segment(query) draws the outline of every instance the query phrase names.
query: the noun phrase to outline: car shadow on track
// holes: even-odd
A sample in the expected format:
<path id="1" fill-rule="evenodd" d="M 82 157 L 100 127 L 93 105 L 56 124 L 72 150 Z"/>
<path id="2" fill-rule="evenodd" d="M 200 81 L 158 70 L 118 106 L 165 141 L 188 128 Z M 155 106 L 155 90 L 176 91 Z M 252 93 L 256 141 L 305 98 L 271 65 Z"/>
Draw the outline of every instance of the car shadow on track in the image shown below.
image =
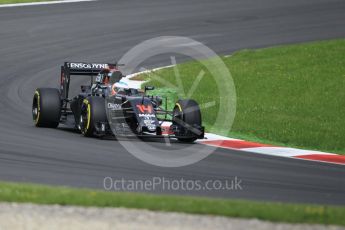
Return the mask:
<path id="1" fill-rule="evenodd" d="M 92 137 L 90 138 L 106 141 L 139 141 L 157 143 L 167 143 L 167 141 L 172 144 L 180 144 L 182 145 L 186 143 L 180 143 L 177 139 L 171 138 L 166 138 L 148 137 L 126 136 L 117 136 L 119 137 L 111 136 L 100 136 L 98 137 Z M 64 132 L 75 133 L 73 134 L 78 135 L 82 136 L 80 131 L 79 131 L 73 127 L 64 126 L 60 126 L 56 129 L 59 130 L 60 130 Z M 192 145 L 197 143 L 189 143 L 189 145 Z M 89 137 L 84 137 L 87 138 Z"/>

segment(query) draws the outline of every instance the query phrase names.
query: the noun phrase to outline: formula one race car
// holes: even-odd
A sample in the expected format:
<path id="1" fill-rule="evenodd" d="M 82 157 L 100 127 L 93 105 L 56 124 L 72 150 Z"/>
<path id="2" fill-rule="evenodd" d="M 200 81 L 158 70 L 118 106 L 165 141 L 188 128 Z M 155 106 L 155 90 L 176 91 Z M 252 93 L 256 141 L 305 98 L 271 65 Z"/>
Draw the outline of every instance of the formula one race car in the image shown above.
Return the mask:
<path id="1" fill-rule="evenodd" d="M 200 108 L 195 100 L 178 100 L 175 105 L 172 111 L 167 111 L 167 100 L 163 109 L 162 106 L 163 98 L 159 96 L 149 96 L 147 92 L 155 88 L 146 86 L 144 90 L 137 89 L 128 87 L 125 82 L 120 80 L 126 78 L 118 69 L 116 64 L 73 63 L 71 62 L 65 62 L 61 69 L 61 80 L 60 89 L 50 88 L 40 88 L 36 89 L 33 99 L 32 111 L 34 123 L 38 127 L 47 127 L 56 128 L 60 123 L 65 124 L 71 124 L 85 136 L 127 136 L 150 137 L 163 137 L 176 138 L 183 142 L 194 142 L 195 140 L 204 138 L 204 128 L 202 124 Z M 82 85 L 79 93 L 71 99 L 69 97 L 69 92 L 71 77 L 76 75 L 89 76 L 91 82 L 87 85 Z M 170 122 L 167 130 L 165 130 L 164 122 Z M 167 136 L 162 134 L 167 132 Z"/>

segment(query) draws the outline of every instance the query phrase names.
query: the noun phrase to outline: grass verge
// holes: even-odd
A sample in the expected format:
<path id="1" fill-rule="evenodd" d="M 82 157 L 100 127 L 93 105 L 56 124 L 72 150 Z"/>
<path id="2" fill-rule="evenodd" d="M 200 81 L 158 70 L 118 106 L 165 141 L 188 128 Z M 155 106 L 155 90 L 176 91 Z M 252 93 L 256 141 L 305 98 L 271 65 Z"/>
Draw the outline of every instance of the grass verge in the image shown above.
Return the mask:
<path id="1" fill-rule="evenodd" d="M 24 184 L 0 182 L 0 201 L 9 202 L 44 204 L 52 204 L 103 207 L 121 207 L 143 209 L 158 211 L 164 211 L 179 212 L 195 214 L 202 214 L 244 218 L 256 218 L 269 221 L 277 222 L 300 223 L 309 223 L 331 225 L 341 225 L 345 226 L 345 207 L 340 207 L 313 205 L 273 203 L 223 199 L 216 199 L 200 198 L 181 196 L 155 195 L 134 193 L 107 192 L 82 189 L 76 189 L 61 187 L 57 187 L 29 184 Z"/>
<path id="2" fill-rule="evenodd" d="M 51 1 L 53 0 L 0 0 L 0 4 L 8 4 L 21 3 L 25 3 L 36 2 Z"/>
<path id="3" fill-rule="evenodd" d="M 223 130 L 221 126 L 214 129 L 217 133 L 258 142 L 272 144 L 340 153 L 345 155 L 345 118 L 345 39 L 333 40 L 252 50 L 243 50 L 235 53 L 229 57 L 223 57 L 223 61 L 231 72 L 236 87 L 237 101 L 237 108 L 235 120 L 231 131 Z M 220 96 L 227 96 L 215 90 L 215 83 L 211 75 L 200 62 L 190 62 L 177 65 L 185 92 L 191 89 L 194 80 L 200 71 L 204 70 L 205 74 L 191 98 L 197 100 L 200 104 L 210 101 L 218 101 Z M 148 84 L 165 89 L 166 85 L 153 76 L 159 76 L 173 85 L 177 85 L 174 69 L 170 68 L 157 71 L 153 74 L 144 74 L 136 78 L 151 80 Z M 207 130 L 210 130 L 217 115 L 218 103 L 215 107 L 202 110 L 203 120 Z"/>

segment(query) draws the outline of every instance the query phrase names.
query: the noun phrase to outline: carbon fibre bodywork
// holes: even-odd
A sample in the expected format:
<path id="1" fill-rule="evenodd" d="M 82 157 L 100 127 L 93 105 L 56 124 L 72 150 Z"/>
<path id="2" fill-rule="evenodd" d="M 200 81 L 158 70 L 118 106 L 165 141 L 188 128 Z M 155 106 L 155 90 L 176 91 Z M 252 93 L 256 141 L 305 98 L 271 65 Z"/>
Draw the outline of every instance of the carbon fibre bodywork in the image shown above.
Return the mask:
<path id="1" fill-rule="evenodd" d="M 132 88 L 124 88 L 114 93 L 112 85 L 99 84 L 94 82 L 94 76 L 98 75 L 106 68 L 116 68 L 116 64 L 70 63 L 66 62 L 61 68 L 61 98 L 62 102 L 60 123 L 64 123 L 72 119 L 67 119 L 73 115 L 74 127 L 82 131 L 86 119 L 90 124 L 91 112 L 87 112 L 89 104 L 84 102 L 96 97 L 97 99 L 97 109 L 96 113 L 98 114 L 96 120 L 94 120 L 92 135 L 97 136 L 105 136 L 109 135 L 120 136 L 140 136 L 163 137 L 163 135 L 170 137 L 174 137 L 183 140 L 193 140 L 204 138 L 204 129 L 201 125 L 201 118 L 194 124 L 188 124 L 183 121 L 183 116 L 186 116 L 181 109 L 181 105 L 176 106 L 176 110 L 181 110 L 178 114 L 175 110 L 171 111 L 161 107 L 162 102 L 162 98 L 158 96 L 150 96 L 146 95 L 146 90 L 150 90 L 150 87 L 145 88 L 145 92 L 140 91 Z M 89 85 L 85 85 L 81 86 L 81 91 L 78 95 L 71 99 L 68 98 L 69 94 L 69 84 L 73 75 L 81 75 L 90 76 L 91 81 Z M 163 122 L 170 122 L 168 130 L 163 133 Z M 199 106 L 194 106 L 196 111 L 190 111 L 193 113 L 200 112 Z M 104 104 L 100 107 L 98 104 Z"/>

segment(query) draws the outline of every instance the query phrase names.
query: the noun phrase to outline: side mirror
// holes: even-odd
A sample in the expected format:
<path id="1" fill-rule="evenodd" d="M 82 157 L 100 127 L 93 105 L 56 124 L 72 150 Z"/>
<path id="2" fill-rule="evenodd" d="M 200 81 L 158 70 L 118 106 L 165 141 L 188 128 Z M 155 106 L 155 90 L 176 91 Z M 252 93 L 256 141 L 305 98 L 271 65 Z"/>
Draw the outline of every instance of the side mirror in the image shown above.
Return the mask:
<path id="1" fill-rule="evenodd" d="M 153 86 L 145 86 L 145 92 L 149 90 L 154 90 L 156 88 Z"/>

